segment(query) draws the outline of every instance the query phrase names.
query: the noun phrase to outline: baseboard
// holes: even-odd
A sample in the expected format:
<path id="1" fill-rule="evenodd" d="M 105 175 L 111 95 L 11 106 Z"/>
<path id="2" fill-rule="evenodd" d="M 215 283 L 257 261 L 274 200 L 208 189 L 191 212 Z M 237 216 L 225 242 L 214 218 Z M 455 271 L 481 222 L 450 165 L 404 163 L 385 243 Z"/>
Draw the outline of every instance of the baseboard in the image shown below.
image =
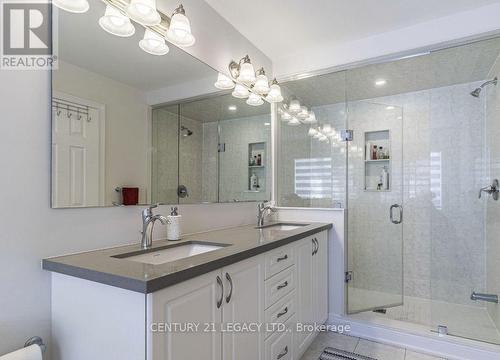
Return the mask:
<path id="1" fill-rule="evenodd" d="M 337 326 L 342 325 L 349 325 L 350 329 L 344 333 L 344 334 L 391 345 L 443 358 L 459 360 L 500 360 L 500 346 L 489 344 L 483 344 L 479 342 L 450 336 L 441 337 L 433 332 L 418 334 L 392 328 L 359 320 L 355 320 L 338 315 L 330 314 L 328 324 Z"/>

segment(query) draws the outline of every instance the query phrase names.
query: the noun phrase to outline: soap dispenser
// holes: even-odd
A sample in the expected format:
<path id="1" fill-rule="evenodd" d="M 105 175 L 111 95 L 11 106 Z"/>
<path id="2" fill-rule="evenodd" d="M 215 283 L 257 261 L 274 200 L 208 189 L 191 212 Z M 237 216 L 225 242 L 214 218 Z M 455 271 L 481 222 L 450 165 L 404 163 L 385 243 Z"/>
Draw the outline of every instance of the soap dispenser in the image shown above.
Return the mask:
<path id="1" fill-rule="evenodd" d="M 181 215 L 179 215 L 177 207 L 171 207 L 171 211 L 170 215 L 167 216 L 168 221 L 167 230 L 167 239 L 171 241 L 181 240 Z"/>

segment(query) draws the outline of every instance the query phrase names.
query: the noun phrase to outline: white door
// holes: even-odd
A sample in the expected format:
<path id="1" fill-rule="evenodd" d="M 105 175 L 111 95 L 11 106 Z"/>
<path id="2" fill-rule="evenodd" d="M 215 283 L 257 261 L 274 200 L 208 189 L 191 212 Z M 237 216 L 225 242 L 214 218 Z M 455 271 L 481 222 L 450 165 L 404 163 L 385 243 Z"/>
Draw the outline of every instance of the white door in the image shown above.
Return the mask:
<path id="1" fill-rule="evenodd" d="M 52 119 L 53 123 L 52 130 L 52 207 L 73 207 L 96 206 L 100 205 L 101 193 L 102 174 L 101 167 L 101 156 L 104 151 L 101 147 L 101 126 L 100 111 L 95 108 L 54 99 Z"/>
<path id="2" fill-rule="evenodd" d="M 315 299 L 318 297 L 314 295 L 313 276 L 313 257 L 314 243 L 311 238 L 306 238 L 308 239 L 301 240 L 295 250 L 296 258 L 295 258 L 297 270 L 297 298 L 298 302 L 297 311 L 297 323 L 310 324 L 314 322 L 315 312 Z M 303 354 L 309 345 L 313 335 L 313 332 L 296 332 L 296 342 L 298 355 Z"/>
<path id="3" fill-rule="evenodd" d="M 313 258 L 314 269 L 313 276 L 313 282 L 315 298 L 315 305 L 314 307 L 316 312 L 315 317 L 315 321 L 319 324 L 325 323 L 328 317 L 328 251 L 327 232 L 325 231 L 313 237 L 317 240 L 317 249 Z"/>
<path id="4" fill-rule="evenodd" d="M 148 360 L 193 360 L 197 359 L 212 360 L 221 360 L 222 352 L 221 353 L 222 344 L 221 333 L 218 329 L 221 323 L 222 315 L 222 280 L 220 271 L 215 271 L 161 290 L 148 295 L 147 311 L 148 315 L 147 342 Z M 180 328 L 162 329 L 158 328 L 163 324 L 174 326 L 179 323 Z M 185 328 L 189 324 L 199 324 L 199 328 Z"/>
<path id="5" fill-rule="evenodd" d="M 258 256 L 253 258 L 234 264 L 223 269 L 224 285 L 225 294 L 223 308 L 223 326 L 226 324 L 264 324 L 264 270 L 265 264 L 263 256 Z M 260 331 L 243 331 L 225 332 L 223 335 L 223 360 L 264 360 L 264 341 L 265 333 L 263 327 Z"/>

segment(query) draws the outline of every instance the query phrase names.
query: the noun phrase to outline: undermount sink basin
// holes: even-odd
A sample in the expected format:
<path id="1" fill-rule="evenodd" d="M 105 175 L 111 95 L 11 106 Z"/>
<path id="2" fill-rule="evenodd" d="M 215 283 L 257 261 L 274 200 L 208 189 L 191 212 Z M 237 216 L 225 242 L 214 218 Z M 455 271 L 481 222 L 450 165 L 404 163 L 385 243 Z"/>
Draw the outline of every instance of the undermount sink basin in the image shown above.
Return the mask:
<path id="1" fill-rule="evenodd" d="M 305 226 L 310 225 L 308 224 L 293 224 L 283 223 L 279 223 L 277 224 L 265 225 L 261 227 L 258 228 L 261 229 L 265 229 L 283 231 L 289 231 L 298 229 Z"/>
<path id="2" fill-rule="evenodd" d="M 201 254 L 214 251 L 230 245 L 227 244 L 222 244 L 199 242 L 190 241 L 189 242 L 152 249 L 114 256 L 116 258 L 124 259 L 137 262 L 155 265 L 158 265 Z"/>

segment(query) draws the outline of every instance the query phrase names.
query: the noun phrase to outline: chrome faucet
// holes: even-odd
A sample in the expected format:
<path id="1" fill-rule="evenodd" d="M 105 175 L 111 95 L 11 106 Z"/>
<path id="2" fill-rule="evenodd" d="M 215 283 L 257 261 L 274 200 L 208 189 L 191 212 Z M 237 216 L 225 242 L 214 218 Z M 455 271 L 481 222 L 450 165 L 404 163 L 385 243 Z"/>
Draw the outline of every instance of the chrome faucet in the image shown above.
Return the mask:
<path id="1" fill-rule="evenodd" d="M 157 205 L 152 205 L 146 209 L 142 210 L 142 220 L 143 224 L 142 233 L 141 247 L 144 249 L 148 249 L 152 247 L 152 237 L 154 225 L 157 220 L 158 220 L 164 225 L 168 224 L 168 219 L 161 215 L 153 215 L 152 209 L 156 208 L 160 204 L 155 204 Z"/>
<path id="2" fill-rule="evenodd" d="M 257 217 L 258 221 L 257 226 L 260 227 L 264 226 L 264 222 L 265 216 L 267 211 L 272 212 L 276 212 L 277 210 L 271 203 L 267 203 L 263 202 L 258 204 L 258 215 Z"/>

